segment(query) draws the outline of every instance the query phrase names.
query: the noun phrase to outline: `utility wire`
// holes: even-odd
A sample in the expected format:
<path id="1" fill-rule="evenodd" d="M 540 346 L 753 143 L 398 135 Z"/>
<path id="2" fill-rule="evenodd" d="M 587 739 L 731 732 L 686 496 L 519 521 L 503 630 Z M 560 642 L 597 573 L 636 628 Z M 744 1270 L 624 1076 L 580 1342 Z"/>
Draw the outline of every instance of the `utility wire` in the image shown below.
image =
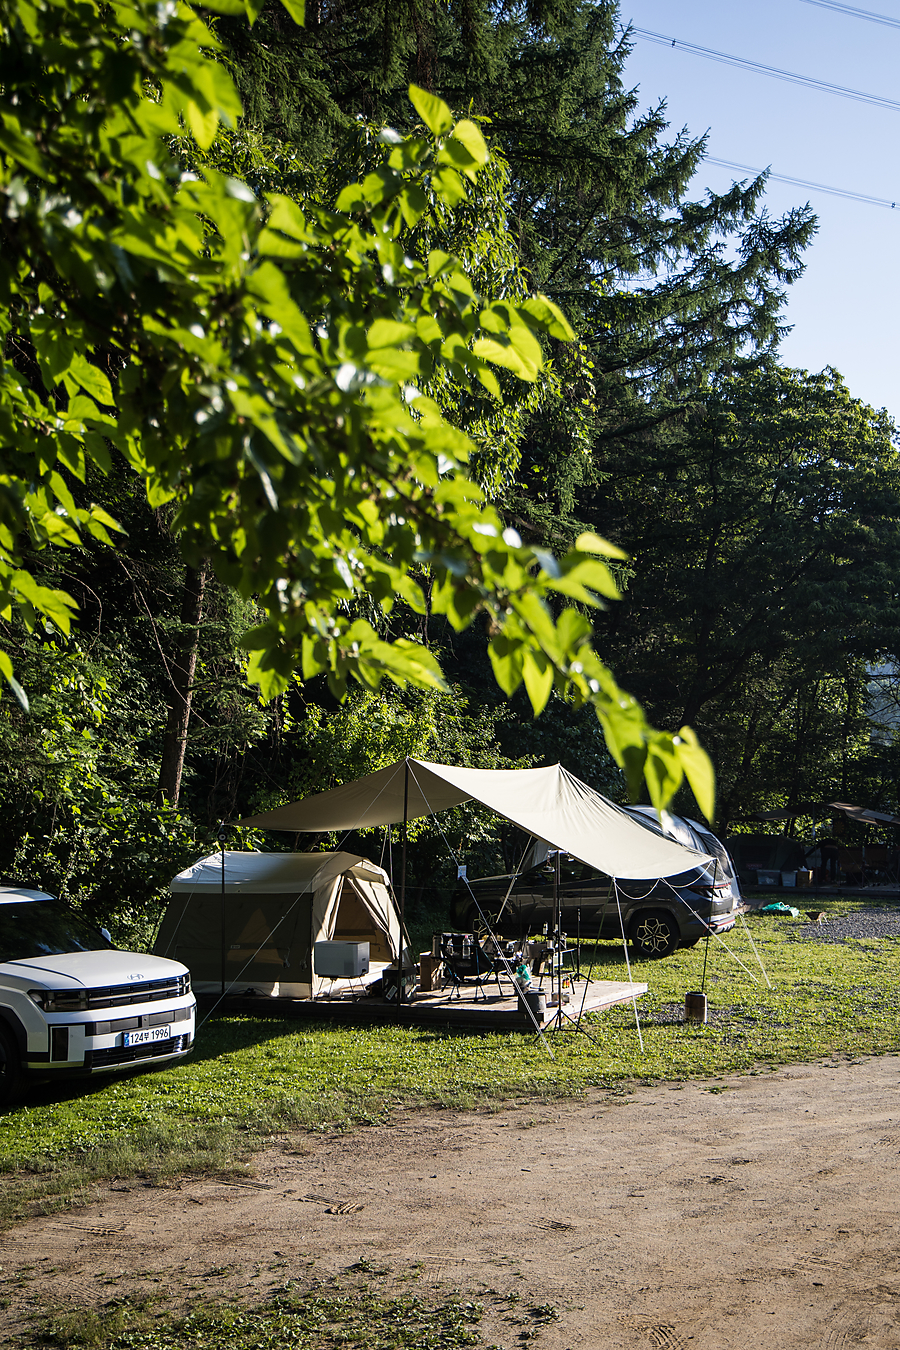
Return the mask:
<path id="1" fill-rule="evenodd" d="M 770 179 L 801 187 L 825 192 L 842 198 L 892 209 L 897 209 L 897 202 L 826 185 L 772 172 L 768 169 L 764 171 L 746 165 L 706 155 L 704 159 L 708 163 L 735 170 L 745 171 L 756 176 L 765 171 Z"/>
<path id="2" fill-rule="evenodd" d="M 900 19 L 890 17 L 839 3 L 834 0 L 803 0 L 808 3 L 852 17 L 860 18 L 891 27 L 900 29 Z"/>
<path id="3" fill-rule="evenodd" d="M 885 97 L 851 89 L 792 72 L 721 52 L 640 28 L 631 28 L 630 33 L 655 43 L 679 49 L 695 55 L 784 81 L 794 83 L 814 91 L 834 94 L 887 110 L 900 112 L 900 102 Z"/>

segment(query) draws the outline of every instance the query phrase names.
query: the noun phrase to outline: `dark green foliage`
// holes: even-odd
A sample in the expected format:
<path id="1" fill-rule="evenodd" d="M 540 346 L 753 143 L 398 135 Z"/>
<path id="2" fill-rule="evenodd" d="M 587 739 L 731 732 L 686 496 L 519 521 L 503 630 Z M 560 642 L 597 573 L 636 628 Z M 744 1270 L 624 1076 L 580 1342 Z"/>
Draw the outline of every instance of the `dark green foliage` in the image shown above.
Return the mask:
<path id="1" fill-rule="evenodd" d="M 645 699 L 657 718 L 696 726 L 719 766 L 721 818 L 763 802 L 772 794 L 794 800 L 848 791 L 847 756 L 856 761 L 869 733 L 861 700 L 867 679 L 866 664 L 900 648 L 900 465 L 889 418 L 852 399 L 839 376 L 777 369 L 717 380 L 681 419 L 600 461 L 601 469 L 614 474 L 601 490 L 581 497 L 582 516 L 628 549 L 636 564 L 625 599 L 604 618 L 602 643 L 623 679 Z"/>
<path id="2" fill-rule="evenodd" d="M 149 73 L 170 80 L 165 36 L 141 3 L 131 8 L 154 42 L 120 49 L 104 29 L 83 101 L 66 102 L 84 57 L 79 16 L 29 5 L 31 26 L 54 19 L 64 39 L 45 71 L 39 46 L 15 32 L 48 103 L 19 103 L 16 116 L 46 156 L 37 169 L 17 142 L 5 160 L 6 392 L 18 423 L 8 443 L 34 452 L 5 523 L 6 587 L 51 623 L 6 634 L 33 717 L 3 693 L 0 857 L 22 877 L 66 893 L 123 937 L 148 931 L 162 885 L 189 856 L 207 850 L 216 821 L 355 777 L 405 753 L 486 766 L 559 761 L 614 797 L 625 791 L 594 714 L 559 697 L 590 630 L 573 572 L 596 564 L 571 553 L 559 588 L 542 548 L 565 555 L 586 526 L 624 545 L 633 556 L 612 566 L 628 593 L 595 628 L 617 671 L 667 726 L 695 721 L 719 762 L 721 817 L 800 794 L 827 771 L 832 791 L 896 782 L 891 747 L 870 752 L 863 695 L 867 661 L 896 651 L 897 470 L 887 422 L 851 401 L 836 376 L 805 377 L 773 366 L 781 299 L 815 227 L 807 209 L 772 222 L 761 209 L 763 180 L 694 202 L 689 194 L 704 140 L 667 132 L 664 106 L 646 110 L 621 81 L 628 43 L 611 0 L 311 2 L 305 29 L 273 3 L 250 29 L 241 18 L 214 19 L 247 118 L 213 142 L 216 121 L 238 106 L 221 66 L 195 62 L 215 85 L 207 109 L 190 108 L 182 85 L 165 123 L 181 165 L 160 153 L 156 106 L 138 92 Z M 218 555 L 204 602 L 180 811 L 153 806 L 185 571 L 172 523 L 191 532 L 190 556 Z M 633 786 L 652 734 L 598 663 L 571 686 L 593 700 Z M 515 838 L 472 807 L 441 822 L 471 872 L 510 864 Z M 469 122 L 451 148 L 469 167 L 444 179 L 447 137 L 408 101 L 410 79 L 480 122 L 498 152 L 475 171 L 485 148 Z M 433 497 L 439 452 L 464 459 L 504 514 L 486 516 L 494 546 L 456 478 L 455 533 Z M 454 869 L 437 829 L 429 825 L 412 844 L 412 904 L 432 904 Z M 660 736 L 649 752 L 651 790 L 662 796 L 681 776 L 678 744 Z M 579 331 L 568 343 L 563 320 L 516 309 L 539 286 L 557 299 Z M 426 436 L 399 393 L 415 380 L 441 413 Z M 255 625 L 253 677 L 278 696 L 266 707 L 250 687 L 239 635 Z M 147 138 L 116 173 L 122 119 L 134 115 Z M 81 407 L 45 464 L 49 412 Z M 383 674 L 439 686 L 438 652 L 449 689 L 378 688 Z M 141 479 L 109 454 L 108 435 L 150 482 L 152 512 Z M 353 463 L 334 504 L 332 467 L 350 447 Z M 460 259 L 436 278 L 421 267 L 437 249 Z M 500 324 L 502 352 L 481 358 L 485 324 Z M 280 198 L 271 217 L 233 179 Z M 383 122 L 416 136 L 401 147 L 377 137 Z M 81 606 L 72 639 L 66 642 L 64 592 Z M 337 706 L 349 671 L 370 688 Z M 370 834 L 347 844 L 379 858 L 383 840 Z M 128 532 L 115 552 L 104 544 L 111 517 Z M 175 138 L 180 108 L 201 146 Z M 118 346 L 142 372 L 122 384 Z M 179 179 L 178 169 L 210 169 L 207 185 Z M 43 474 L 41 494 L 23 509 L 28 482 Z M 525 541 L 520 551 L 499 536 L 508 523 Z M 158 312 L 144 332 L 125 314 Z M 607 571 L 584 584 L 611 596 Z M 544 609 L 527 608 L 538 576 Z M 6 52 L 9 89 L 22 76 Z M 471 581 L 453 581 L 462 556 Z"/>

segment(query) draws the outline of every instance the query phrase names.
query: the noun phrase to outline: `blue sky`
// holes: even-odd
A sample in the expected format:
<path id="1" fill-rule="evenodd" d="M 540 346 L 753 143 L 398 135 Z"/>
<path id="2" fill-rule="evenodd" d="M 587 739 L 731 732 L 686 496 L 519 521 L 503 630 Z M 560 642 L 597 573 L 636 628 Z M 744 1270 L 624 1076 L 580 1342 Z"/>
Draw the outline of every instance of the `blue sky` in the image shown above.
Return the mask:
<path id="1" fill-rule="evenodd" d="M 852 394 L 900 419 L 900 171 L 900 113 L 753 74 L 637 37 L 624 74 L 628 87 L 639 86 L 641 107 L 666 99 L 672 133 L 686 127 L 694 136 L 709 132 L 708 153 L 714 157 L 897 202 L 896 211 L 846 200 L 770 180 L 765 203 L 773 216 L 809 201 L 819 220 L 819 231 L 807 253 L 805 275 L 789 291 L 785 318 L 794 328 L 780 347 L 784 363 L 814 372 L 831 364 L 845 377 Z M 843 15 L 800 0 L 756 0 L 751 4 L 722 0 L 621 0 L 621 21 L 697 45 L 900 101 L 900 30 Z M 692 183 L 692 196 L 706 188 L 722 192 L 739 173 L 705 163 Z M 850 0 L 855 6 L 900 20 L 900 0 Z"/>

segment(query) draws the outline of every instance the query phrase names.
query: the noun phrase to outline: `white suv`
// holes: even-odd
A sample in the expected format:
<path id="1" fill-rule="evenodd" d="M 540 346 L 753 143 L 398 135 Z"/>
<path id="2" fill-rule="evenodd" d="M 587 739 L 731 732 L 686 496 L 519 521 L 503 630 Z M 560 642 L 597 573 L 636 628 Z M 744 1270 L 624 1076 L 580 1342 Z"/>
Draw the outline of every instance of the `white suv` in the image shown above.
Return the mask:
<path id="1" fill-rule="evenodd" d="M 155 1065 L 185 1056 L 193 1046 L 196 1004 L 187 968 L 175 961 L 115 949 L 105 931 L 98 930 L 53 896 L 34 890 L 0 886 L 0 1106 L 13 1099 L 27 1077 L 56 1081 L 73 1074 L 95 1073 Z"/>

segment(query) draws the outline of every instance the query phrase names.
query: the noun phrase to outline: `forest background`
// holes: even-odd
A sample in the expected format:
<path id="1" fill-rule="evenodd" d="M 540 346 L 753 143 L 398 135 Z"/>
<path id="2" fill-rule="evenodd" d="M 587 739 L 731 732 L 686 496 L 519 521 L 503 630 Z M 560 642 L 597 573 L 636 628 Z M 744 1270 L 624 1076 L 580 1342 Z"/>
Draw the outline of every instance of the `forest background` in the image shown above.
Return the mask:
<path id="1" fill-rule="evenodd" d="M 532 315 L 540 356 L 526 375 L 508 358 L 496 372 L 436 368 L 425 392 L 476 447 L 468 468 L 504 529 L 551 577 L 583 537 L 608 539 L 623 552 L 611 565 L 622 594 L 599 612 L 582 596 L 597 652 L 657 726 L 693 726 L 717 768 L 716 830 L 740 829 L 749 812 L 837 798 L 897 809 L 900 787 L 892 685 L 900 636 L 900 468 L 891 419 L 854 399 L 835 370 L 810 375 L 778 364 L 782 300 L 815 236 L 815 218 L 805 205 L 776 220 L 765 212 L 765 176 L 695 200 L 690 187 L 705 142 L 667 127 L 664 106 L 645 109 L 620 78 L 629 43 L 615 4 L 587 0 L 346 3 L 319 0 L 304 16 L 277 3 L 206 17 L 244 106 L 232 127 L 208 134 L 190 119 L 166 142 L 184 180 L 222 177 L 236 201 L 277 193 L 312 217 L 346 203 L 347 184 L 369 193 L 400 138 L 419 136 L 438 104 L 409 100 L 409 84 L 438 97 L 486 138 L 492 157 L 402 229 L 403 256 L 424 265 L 438 249 L 460 258 L 478 296 L 495 311 L 543 293 L 571 324 Z M 1 624 L 16 677 L 0 698 L 0 855 L 5 876 L 63 894 L 130 944 L 148 939 L 170 876 L 215 844 L 218 822 L 342 783 L 407 754 L 486 768 L 559 762 L 617 801 L 629 788 L 589 700 L 578 708 L 544 668 L 527 679 L 486 616 L 455 624 L 425 564 L 389 610 L 358 596 L 344 608 L 378 640 L 415 644 L 433 654 L 446 684 L 427 665 L 400 682 L 339 680 L 322 662 L 277 656 L 263 670 L 244 637 L 274 623 L 266 597 L 212 566 L 199 542 L 185 554 L 177 495 L 149 496 L 133 465 L 111 458 L 104 473 L 60 466 L 73 506 L 100 524 L 63 548 L 32 534 L 16 547 L 41 587 L 70 594 L 78 608 L 68 615 L 12 606 Z M 49 397 L 37 317 L 49 297 L 35 287 L 25 333 L 24 270 L 4 327 L 4 366 L 22 385 Z M 461 807 L 444 826 L 472 875 L 510 865 L 515 833 L 475 807 Z M 432 906 L 456 873 L 433 825 L 419 825 L 411 855 L 412 898 Z M 21 247 L 23 178 L 5 174 L 4 243 Z M 9 52 L 2 78 L 8 169 L 18 151 L 12 141 Z M 343 842 L 380 860 L 385 840 L 376 834 Z M 53 109 L 40 64 L 31 77 L 40 102 Z M 685 783 L 674 804 L 694 816 L 700 809 Z M 103 521 L 123 527 L 110 548 Z"/>

